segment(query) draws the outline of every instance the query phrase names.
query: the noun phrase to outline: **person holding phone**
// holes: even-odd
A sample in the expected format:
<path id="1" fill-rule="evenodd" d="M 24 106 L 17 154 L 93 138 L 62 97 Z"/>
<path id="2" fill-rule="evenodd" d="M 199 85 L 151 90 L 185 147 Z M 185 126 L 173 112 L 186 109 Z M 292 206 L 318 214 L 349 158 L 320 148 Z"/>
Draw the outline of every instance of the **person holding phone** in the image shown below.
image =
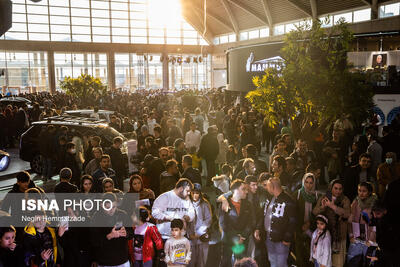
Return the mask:
<path id="1" fill-rule="evenodd" d="M 98 267 L 107 266 L 130 267 L 128 248 L 128 240 L 132 239 L 133 236 L 132 221 L 126 212 L 117 208 L 117 196 L 113 193 L 109 192 L 103 194 L 104 208 L 93 215 L 92 221 L 93 225 L 100 222 L 107 223 L 108 227 L 92 227 L 91 230 L 94 262 Z M 112 203 L 112 207 L 108 201 L 104 201 L 109 199 Z"/>
<path id="2" fill-rule="evenodd" d="M 332 265 L 336 267 L 344 266 L 346 254 L 346 241 L 348 226 L 348 219 L 350 215 L 350 200 L 343 194 L 344 190 L 343 181 L 339 179 L 333 179 L 330 184 L 327 193 L 319 198 L 316 205 L 313 210 L 313 214 L 316 216 L 322 214 L 329 220 L 328 229 L 331 234 L 332 240 Z"/>
<path id="3" fill-rule="evenodd" d="M 35 266 L 60 267 L 60 257 L 58 249 L 58 242 L 56 233 L 54 228 L 46 226 L 47 222 L 45 218 L 45 212 L 37 212 L 34 216 L 34 220 L 28 224 L 25 228 L 24 241 L 23 245 L 24 249 L 24 262 L 26 266 Z"/>

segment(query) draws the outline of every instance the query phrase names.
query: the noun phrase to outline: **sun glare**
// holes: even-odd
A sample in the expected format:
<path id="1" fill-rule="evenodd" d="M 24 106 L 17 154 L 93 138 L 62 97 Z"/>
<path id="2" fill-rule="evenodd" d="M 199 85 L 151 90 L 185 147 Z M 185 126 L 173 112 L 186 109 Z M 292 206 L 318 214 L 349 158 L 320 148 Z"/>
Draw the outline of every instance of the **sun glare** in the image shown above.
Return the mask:
<path id="1" fill-rule="evenodd" d="M 149 11 L 149 21 L 151 25 L 161 28 L 174 29 L 178 29 L 180 26 L 180 22 L 182 21 L 182 17 L 180 0 L 149 0 L 148 13 Z"/>

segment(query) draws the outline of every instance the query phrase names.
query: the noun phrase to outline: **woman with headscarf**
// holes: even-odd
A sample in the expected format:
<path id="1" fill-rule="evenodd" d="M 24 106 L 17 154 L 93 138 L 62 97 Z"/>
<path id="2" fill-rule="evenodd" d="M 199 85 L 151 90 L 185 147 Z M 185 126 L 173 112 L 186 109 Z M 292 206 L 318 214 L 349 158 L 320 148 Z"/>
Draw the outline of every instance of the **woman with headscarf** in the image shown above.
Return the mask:
<path id="1" fill-rule="evenodd" d="M 358 195 L 351 205 L 351 211 L 349 219 L 349 234 L 350 244 L 347 259 L 347 266 L 352 267 L 357 267 L 364 262 L 369 245 L 376 243 L 376 232 L 375 227 L 370 227 L 369 222 L 372 217 L 371 213 L 372 207 L 378 198 L 373 192 L 373 187 L 371 183 L 367 182 L 361 182 L 358 186 Z"/>
<path id="2" fill-rule="evenodd" d="M 309 260 L 310 251 L 309 250 L 310 248 L 308 244 L 310 243 L 313 230 L 315 230 L 315 217 L 313 214 L 313 209 L 314 209 L 318 199 L 318 194 L 315 190 L 316 181 L 313 173 L 306 173 L 302 179 L 302 187 L 295 192 L 295 196 L 297 207 L 297 217 L 298 227 L 296 230 L 296 254 L 297 264 L 299 267 L 312 266 L 312 264 Z"/>
<path id="3" fill-rule="evenodd" d="M 340 179 L 333 179 L 330 184 L 327 193 L 319 198 L 313 212 L 314 215 L 322 214 L 328 218 L 329 222 L 328 227 L 332 237 L 332 265 L 336 267 L 341 267 L 344 265 L 346 256 L 346 240 L 348 223 L 348 219 L 350 215 L 350 201 L 343 193 L 344 188 L 343 183 Z"/>

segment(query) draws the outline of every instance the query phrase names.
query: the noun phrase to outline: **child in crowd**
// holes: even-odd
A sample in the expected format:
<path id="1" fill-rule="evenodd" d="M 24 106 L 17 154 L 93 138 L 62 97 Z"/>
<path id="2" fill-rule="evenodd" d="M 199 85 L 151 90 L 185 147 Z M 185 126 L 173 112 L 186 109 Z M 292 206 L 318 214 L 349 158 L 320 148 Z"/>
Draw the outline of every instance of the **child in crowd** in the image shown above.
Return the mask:
<path id="1" fill-rule="evenodd" d="M 158 251 L 163 249 L 163 244 L 161 235 L 155 225 L 149 222 L 151 218 L 150 211 L 145 207 L 143 206 L 139 208 L 139 225 L 133 228 L 134 232 L 133 240 L 128 240 L 128 245 L 130 257 L 134 267 L 149 267 L 153 266 L 153 261 L 155 256 L 155 252 L 154 245 Z"/>
<path id="2" fill-rule="evenodd" d="M 191 252 L 190 243 L 188 239 L 183 236 L 183 229 L 184 225 L 182 220 L 178 219 L 171 220 L 171 237 L 166 241 L 164 249 L 165 253 L 165 261 L 168 266 L 184 266 L 188 265 L 191 259 Z"/>
<path id="3" fill-rule="evenodd" d="M 34 221 L 29 223 L 24 229 L 25 233 L 24 240 L 24 261 L 26 266 L 37 266 L 56 267 L 60 261 L 57 243 L 57 235 L 54 229 L 46 226 L 47 222 L 45 213 L 37 212 L 34 217 Z"/>
<path id="4" fill-rule="evenodd" d="M 201 170 L 201 159 L 202 161 L 201 157 L 198 156 L 196 150 L 197 148 L 193 146 L 189 149 L 189 153 L 192 157 L 192 166 L 193 168 Z"/>
<path id="5" fill-rule="evenodd" d="M 13 226 L 8 226 L 10 227 L 1 227 L 0 230 L 0 266 L 22 266 L 22 261 L 19 260 L 20 257 L 18 257 L 16 248 L 17 246 L 15 242 L 16 230 Z"/>
<path id="6" fill-rule="evenodd" d="M 317 229 L 314 232 L 312 236 L 311 245 L 310 252 L 311 250 L 310 261 L 314 262 L 315 267 L 332 267 L 331 254 L 331 236 L 329 231 L 327 228 L 328 223 L 328 219 L 323 215 L 318 215 L 316 218 Z"/>

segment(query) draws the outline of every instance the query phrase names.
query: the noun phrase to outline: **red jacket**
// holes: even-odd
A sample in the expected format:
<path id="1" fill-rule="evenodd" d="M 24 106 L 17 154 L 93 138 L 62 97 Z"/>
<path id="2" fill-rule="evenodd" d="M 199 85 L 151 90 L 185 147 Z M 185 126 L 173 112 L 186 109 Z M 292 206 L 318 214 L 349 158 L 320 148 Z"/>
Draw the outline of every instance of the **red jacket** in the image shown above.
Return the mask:
<path id="1" fill-rule="evenodd" d="M 157 250 L 162 250 L 163 248 L 163 243 L 161 235 L 158 230 L 156 226 L 148 222 L 148 226 L 145 233 L 144 238 L 144 242 L 142 250 L 143 256 L 143 262 L 146 262 L 151 260 L 154 258 L 155 254 L 154 243 L 155 245 Z M 135 262 L 134 255 L 133 240 L 129 240 L 128 245 L 129 253 L 131 260 L 132 263 Z M 135 230 L 135 227 L 133 227 L 133 230 Z"/>

